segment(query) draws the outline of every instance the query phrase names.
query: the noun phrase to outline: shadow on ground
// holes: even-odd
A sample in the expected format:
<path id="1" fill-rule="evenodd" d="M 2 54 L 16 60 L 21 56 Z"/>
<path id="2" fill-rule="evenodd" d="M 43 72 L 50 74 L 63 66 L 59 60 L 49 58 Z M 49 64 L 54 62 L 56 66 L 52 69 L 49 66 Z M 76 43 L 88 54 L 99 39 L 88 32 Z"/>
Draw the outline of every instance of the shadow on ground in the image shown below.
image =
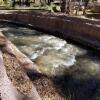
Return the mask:
<path id="1" fill-rule="evenodd" d="M 35 80 L 37 83 L 36 79 L 37 80 L 43 79 L 42 80 L 46 78 L 48 80 L 48 79 L 53 82 L 54 87 L 58 90 L 59 87 L 60 91 L 55 91 L 58 92 L 59 96 L 60 94 L 61 96 L 67 98 L 64 100 L 67 100 L 68 97 L 70 100 L 100 100 L 100 79 L 95 77 L 96 76 L 91 76 L 88 74 L 82 71 L 76 70 L 72 72 L 71 74 L 63 76 L 52 77 L 48 77 L 44 75 L 34 73 L 33 75 L 33 73 L 29 74 L 28 72 L 28 74 L 30 78 L 33 82 L 34 84 Z M 43 91 L 44 91 L 48 92 L 49 91 L 45 91 L 47 90 L 46 89 L 42 90 Z M 48 85 L 48 81 L 47 83 L 48 87 L 51 87 Z M 44 83 L 43 81 L 42 84 Z M 39 83 L 38 86 L 39 87 Z M 44 87 L 45 89 L 45 85 Z M 40 88 L 41 90 L 41 86 Z"/>

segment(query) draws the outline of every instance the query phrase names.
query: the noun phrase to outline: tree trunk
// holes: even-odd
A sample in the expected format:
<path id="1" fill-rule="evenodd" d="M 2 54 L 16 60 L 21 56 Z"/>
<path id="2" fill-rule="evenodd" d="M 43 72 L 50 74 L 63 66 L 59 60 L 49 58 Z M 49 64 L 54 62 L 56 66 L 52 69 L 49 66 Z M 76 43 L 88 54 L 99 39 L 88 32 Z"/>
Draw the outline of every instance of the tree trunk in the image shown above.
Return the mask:
<path id="1" fill-rule="evenodd" d="M 46 0 L 41 0 L 41 4 L 42 6 L 46 5 Z"/>
<path id="2" fill-rule="evenodd" d="M 70 14 L 69 13 L 70 11 L 69 10 L 69 6 L 70 0 L 62 0 L 61 8 L 61 12 L 66 13 Z"/>
<path id="3" fill-rule="evenodd" d="M 35 4 L 38 5 L 40 5 L 41 1 L 42 0 L 35 0 Z"/>
<path id="4" fill-rule="evenodd" d="M 89 1 L 89 0 L 84 0 L 85 4 L 84 3 L 83 15 L 87 14 L 86 13 L 86 11 Z"/>

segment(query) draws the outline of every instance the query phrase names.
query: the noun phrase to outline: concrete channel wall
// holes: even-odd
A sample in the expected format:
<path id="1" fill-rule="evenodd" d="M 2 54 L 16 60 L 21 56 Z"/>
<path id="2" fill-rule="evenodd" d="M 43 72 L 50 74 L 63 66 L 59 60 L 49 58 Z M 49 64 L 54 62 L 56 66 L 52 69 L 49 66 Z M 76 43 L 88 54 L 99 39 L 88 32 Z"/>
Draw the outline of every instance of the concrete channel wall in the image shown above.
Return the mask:
<path id="1" fill-rule="evenodd" d="M 29 13 L 25 12 L 12 12 L 14 13 L 0 14 L 0 19 L 9 20 L 16 22 L 19 22 L 26 25 L 32 25 L 34 28 L 39 29 L 52 33 L 52 35 L 58 36 L 65 39 L 69 39 L 67 38 L 73 39 L 73 40 L 83 44 L 86 45 L 90 46 L 96 49 L 100 50 L 100 21 L 85 19 L 74 17 L 70 17 L 62 15 L 59 16 L 55 15 L 48 14 L 44 13 L 39 13 L 33 12 L 35 13 L 27 12 Z"/>

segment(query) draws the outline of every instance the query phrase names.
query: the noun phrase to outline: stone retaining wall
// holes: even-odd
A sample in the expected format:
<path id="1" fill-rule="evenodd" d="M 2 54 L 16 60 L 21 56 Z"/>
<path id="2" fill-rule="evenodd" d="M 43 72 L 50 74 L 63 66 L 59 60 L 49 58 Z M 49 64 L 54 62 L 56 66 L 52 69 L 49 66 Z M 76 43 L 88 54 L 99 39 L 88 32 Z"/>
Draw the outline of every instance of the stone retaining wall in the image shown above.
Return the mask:
<path id="1" fill-rule="evenodd" d="M 25 24 L 31 25 L 35 28 L 43 30 L 49 32 L 51 32 L 53 35 L 60 36 L 66 39 L 66 38 L 70 38 L 81 43 L 82 42 L 84 44 L 88 45 L 97 49 L 100 50 L 100 21 L 91 20 L 87 19 L 78 18 L 74 17 L 70 17 L 61 15 L 60 16 L 47 14 L 42 13 L 38 13 L 34 12 L 35 13 L 19 12 L 15 12 L 11 13 L 5 14 L 0 14 L 0 19 L 10 20 L 15 22 L 19 22 Z"/>

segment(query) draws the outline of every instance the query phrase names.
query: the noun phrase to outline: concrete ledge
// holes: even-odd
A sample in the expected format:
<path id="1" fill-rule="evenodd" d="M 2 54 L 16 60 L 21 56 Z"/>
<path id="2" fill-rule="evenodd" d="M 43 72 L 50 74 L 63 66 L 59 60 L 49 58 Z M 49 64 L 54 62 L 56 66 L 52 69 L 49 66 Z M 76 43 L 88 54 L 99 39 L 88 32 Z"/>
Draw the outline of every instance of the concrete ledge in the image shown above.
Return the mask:
<path id="1" fill-rule="evenodd" d="M 0 14 L 0 19 L 9 20 L 16 22 L 19 22 L 26 25 L 30 25 L 36 29 L 40 29 L 51 33 L 51 34 L 56 36 L 60 36 L 65 39 L 70 38 L 74 40 L 75 41 L 77 41 L 86 45 L 88 45 L 96 49 L 100 50 L 100 21 L 91 20 L 87 19 L 78 18 L 74 17 L 70 17 L 61 15 L 60 16 L 48 14 L 42 13 L 38 13 L 34 12 L 34 13 L 29 12 L 31 13 L 23 12 L 15 12 L 11 13 L 5 14 Z"/>

